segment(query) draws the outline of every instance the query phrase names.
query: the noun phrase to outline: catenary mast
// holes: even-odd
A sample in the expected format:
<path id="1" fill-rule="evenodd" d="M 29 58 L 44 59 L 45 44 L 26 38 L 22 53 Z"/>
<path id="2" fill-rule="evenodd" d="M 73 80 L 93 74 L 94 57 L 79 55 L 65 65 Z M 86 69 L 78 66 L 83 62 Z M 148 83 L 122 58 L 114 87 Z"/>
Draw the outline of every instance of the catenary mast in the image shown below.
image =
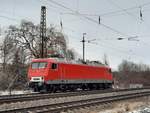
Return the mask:
<path id="1" fill-rule="evenodd" d="M 40 44 L 41 42 L 40 47 L 40 57 L 42 58 L 46 58 L 47 56 L 46 42 L 47 37 L 46 36 L 46 7 L 45 6 L 41 6 L 41 14 L 40 27 L 40 40 L 41 40 Z"/>

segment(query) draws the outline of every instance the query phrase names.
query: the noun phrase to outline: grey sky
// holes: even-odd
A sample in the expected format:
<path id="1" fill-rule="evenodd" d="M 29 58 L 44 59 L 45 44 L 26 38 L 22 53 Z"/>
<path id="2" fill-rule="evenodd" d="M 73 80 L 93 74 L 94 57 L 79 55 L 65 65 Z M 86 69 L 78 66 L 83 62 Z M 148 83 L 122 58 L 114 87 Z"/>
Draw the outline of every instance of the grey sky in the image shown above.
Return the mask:
<path id="1" fill-rule="evenodd" d="M 1 27 L 6 26 L 13 24 L 18 25 L 21 19 L 24 19 L 32 21 L 36 24 L 38 24 L 40 20 L 40 5 L 47 5 L 47 26 L 54 24 L 60 30 L 60 19 L 63 23 L 63 32 L 68 36 L 69 42 L 69 47 L 75 49 L 82 57 L 82 44 L 81 42 L 83 33 L 88 33 L 85 37 L 87 40 L 96 39 L 97 45 L 95 44 L 86 43 L 86 59 L 97 60 L 102 60 L 104 54 L 108 55 L 109 62 L 111 67 L 115 69 L 120 62 L 125 59 L 139 63 L 140 62 L 150 64 L 149 55 L 150 57 L 150 51 L 149 53 L 150 45 L 150 1 L 148 0 L 54 0 L 54 1 L 67 7 L 82 14 L 88 14 L 86 15 L 79 15 L 69 10 L 55 4 L 50 0 L 0 0 L 0 23 Z M 128 41 L 126 38 L 137 36 L 139 41 Z M 98 24 L 98 19 L 99 15 L 101 18 L 101 25 Z M 141 22 L 140 14 L 140 9 L 142 13 L 142 20 Z M 121 37 L 125 40 L 116 40 Z M 111 27 L 112 28 L 106 28 L 104 25 Z M 125 10 L 123 9 L 133 8 L 134 9 Z M 114 12 L 121 10 L 115 14 Z M 116 29 L 119 33 L 115 32 Z M 114 13 L 108 13 L 112 11 Z M 113 28 L 113 30 L 110 29 Z"/>

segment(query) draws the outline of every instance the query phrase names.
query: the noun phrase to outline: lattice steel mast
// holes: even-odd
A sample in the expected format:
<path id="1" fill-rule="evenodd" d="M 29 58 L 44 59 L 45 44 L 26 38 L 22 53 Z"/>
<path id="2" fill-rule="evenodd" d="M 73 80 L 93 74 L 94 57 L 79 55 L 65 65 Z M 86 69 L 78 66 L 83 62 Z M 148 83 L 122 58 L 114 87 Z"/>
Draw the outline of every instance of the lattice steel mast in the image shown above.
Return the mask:
<path id="1" fill-rule="evenodd" d="M 40 50 L 41 48 L 40 53 L 40 57 L 43 58 L 47 57 L 47 53 L 46 44 L 47 39 L 46 41 L 47 37 L 46 36 L 46 7 L 45 6 L 41 6 L 41 15 L 40 28 L 40 33 L 41 45 Z"/>

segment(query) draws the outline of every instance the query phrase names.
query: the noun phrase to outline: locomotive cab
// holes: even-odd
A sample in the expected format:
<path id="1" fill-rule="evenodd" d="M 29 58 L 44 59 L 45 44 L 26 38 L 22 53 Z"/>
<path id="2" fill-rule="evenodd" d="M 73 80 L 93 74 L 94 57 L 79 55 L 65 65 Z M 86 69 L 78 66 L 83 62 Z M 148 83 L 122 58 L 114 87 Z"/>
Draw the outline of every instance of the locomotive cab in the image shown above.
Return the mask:
<path id="1" fill-rule="evenodd" d="M 31 63 L 28 71 L 29 85 L 30 88 L 34 89 L 34 91 L 38 92 L 44 89 L 44 90 L 47 89 L 48 84 L 49 80 L 54 80 L 58 73 L 57 74 L 58 70 L 58 63 L 54 61 L 56 60 L 53 59 L 33 59 Z"/>
<path id="2" fill-rule="evenodd" d="M 48 65 L 49 63 L 45 61 L 33 61 L 30 66 L 29 69 L 28 73 L 29 81 L 29 87 L 33 88 L 35 91 L 38 91 L 43 88 L 43 87 L 45 83 L 44 82 L 46 77 L 48 73 Z"/>

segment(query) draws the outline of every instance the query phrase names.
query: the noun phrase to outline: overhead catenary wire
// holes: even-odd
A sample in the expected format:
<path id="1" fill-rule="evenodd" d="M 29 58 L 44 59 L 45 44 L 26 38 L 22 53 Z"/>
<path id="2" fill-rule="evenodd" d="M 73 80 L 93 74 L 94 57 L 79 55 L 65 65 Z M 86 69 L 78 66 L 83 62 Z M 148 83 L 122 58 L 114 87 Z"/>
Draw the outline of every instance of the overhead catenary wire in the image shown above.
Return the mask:
<path id="1" fill-rule="evenodd" d="M 108 48 L 109 46 L 109 49 L 112 49 L 116 51 L 119 51 L 120 54 L 121 53 L 126 54 L 126 55 L 130 53 L 130 56 L 134 56 L 135 57 L 136 56 L 140 58 L 145 58 L 143 56 L 139 55 L 138 55 L 135 53 L 134 53 L 132 49 L 134 48 L 130 47 L 132 48 L 126 48 L 123 46 L 119 46 L 115 47 L 117 46 L 110 42 L 111 40 L 108 39 L 108 40 L 101 39 L 101 40 L 96 39 L 96 40 L 101 42 L 102 43 L 96 42 L 98 43 L 90 43 L 96 45 L 103 44 L 103 46 Z M 75 38 L 72 39 L 76 39 L 74 41 L 78 43 L 80 42 Z M 72 37 L 75 37 L 71 35 L 69 35 Z M 125 50 L 128 49 L 130 50 Z M 139 41 L 138 43 L 140 43 Z M 77 43 L 76 45 L 78 45 Z M 134 49 L 136 49 L 135 47 Z M 132 54 L 131 52 L 132 50 Z M 90 40 L 90 39 L 89 38 L 89 40 Z M 118 41 L 119 43 L 119 40 Z M 106 43 L 106 41 L 107 41 L 107 42 Z M 142 43 L 142 42 L 141 41 L 141 43 Z M 131 45 L 130 44 L 130 46 L 131 46 Z M 137 47 L 137 46 L 136 45 L 136 47 Z M 124 48 L 124 49 L 123 50 L 123 48 Z M 118 52 L 117 52 L 117 53 L 118 53 Z"/>
<path id="2" fill-rule="evenodd" d="M 113 40 L 113 41 L 118 39 L 106 39 L 107 38 L 103 39 L 100 39 L 96 38 L 96 41 L 102 41 L 103 42 L 104 40 L 107 44 L 111 45 L 109 44 L 111 40 L 112 41 Z M 128 37 L 127 36 L 126 41 L 139 41 L 137 37 L 137 36 L 133 37 Z M 124 46 L 118 46 L 116 47 L 120 49 L 123 48 L 125 49 L 123 51 L 128 48 L 124 48 Z M 76 37 L 80 37 L 81 32 L 80 34 L 79 32 L 77 36 L 76 34 Z M 80 41 L 76 38 L 72 38 L 76 40 L 74 41 Z M 113 46 L 111 43 L 112 47 L 117 46 L 113 44 Z M 69 34 L 69 36 L 74 37 L 74 36 Z M 142 41 L 138 42 L 139 44 L 143 42 L 140 42 Z M 141 37 L 145 37 L 143 36 L 138 36 Z M 77 33 L 75 31 L 72 32 Z M 96 37 L 94 36 L 96 35 L 92 36 L 92 37 Z M 69 27 L 68 30 L 70 30 Z M 120 42 L 119 39 L 118 42 Z M 71 31 L 72 31 L 72 30 L 71 29 Z M 103 37 L 103 36 L 102 35 L 102 37 Z M 89 40 L 90 40 L 90 39 L 89 38 Z M 107 41 L 108 42 L 106 42 L 106 41 Z"/>
<path id="3" fill-rule="evenodd" d="M 67 7 L 53 0 L 46 0 L 56 5 L 68 10 L 72 12 L 74 13 L 72 14 L 79 16 L 83 18 L 87 18 L 86 19 L 93 22 L 97 24 L 98 22 L 98 21 L 83 15 L 82 14 L 78 12 L 73 10 L 73 9 Z M 129 36 L 130 38 L 130 36 L 113 28 L 109 26 L 102 23 L 100 25 L 118 34 L 122 36 L 124 36 L 128 38 Z M 118 12 L 123 12 L 127 10 L 132 9 L 139 8 L 139 4 L 138 6 L 136 6 L 124 9 L 118 10 Z M 144 7 L 145 6 L 150 5 L 150 2 L 146 2 L 148 3 L 141 4 L 140 6 Z M 130 17 L 132 14 L 129 13 Z M 128 14 L 127 11 L 126 13 Z"/>
<path id="4" fill-rule="evenodd" d="M 0 14 L 0 18 L 4 18 L 9 20 L 19 22 L 19 20 L 15 18 L 5 16 L 1 15 Z"/>
<path id="5" fill-rule="evenodd" d="M 13 18 L 5 17 L 6 18 L 14 21 L 19 21 L 17 19 L 13 19 Z M 123 52 L 122 50 L 118 50 Z M 126 52 L 128 52 L 126 51 Z M 116 48 L 117 49 L 117 48 Z M 125 51 L 124 51 L 125 52 Z"/>
<path id="6" fill-rule="evenodd" d="M 14 20 L 11 17 L 10 20 L 16 21 L 16 20 Z M 96 20 L 94 20 L 95 23 L 97 23 L 97 21 Z M 81 15 L 77 13 L 77 15 Z M 122 35 L 126 35 L 126 34 L 122 34 Z M 120 34 L 120 33 L 117 33 Z M 19 21 L 17 20 L 17 21 Z M 93 20 L 93 19 L 92 19 Z M 109 27 L 109 26 L 108 27 Z M 114 30 L 114 29 L 113 29 Z M 116 32 L 116 31 L 115 32 Z"/>
<path id="7" fill-rule="evenodd" d="M 113 44 L 109 42 L 110 43 L 106 42 L 104 41 L 106 40 L 99 40 L 102 42 L 98 43 L 100 42 L 94 43 L 90 43 L 93 44 L 96 46 L 102 47 L 105 48 L 110 48 L 107 50 L 112 52 L 110 53 L 116 53 L 122 55 L 128 56 L 130 59 L 132 55 L 133 56 L 135 57 L 133 58 L 137 57 L 135 58 L 143 59 L 144 57 L 135 53 L 134 52 L 132 49 L 128 48 L 129 50 L 126 50 L 127 48 L 125 48 L 122 46 L 123 47 L 119 46 L 116 47 L 116 44 L 114 47 L 114 44 Z M 78 39 L 77 41 L 77 35 L 76 38 L 73 38 L 76 43 L 72 44 L 78 46 L 79 44 L 78 45 L 79 41 Z M 69 36 L 73 37 L 75 36 L 71 35 Z M 125 58 L 124 56 L 123 58 Z"/>
<path id="8" fill-rule="evenodd" d="M 90 43 L 96 45 L 97 45 L 101 44 L 99 42 L 103 43 L 105 46 L 109 46 L 109 48 L 113 48 L 113 50 L 117 50 L 122 53 L 126 54 L 130 54 L 129 53 L 128 49 L 126 52 L 126 48 L 122 47 L 124 46 L 120 46 L 114 47 L 117 45 L 113 46 L 115 45 L 109 42 L 104 41 L 106 40 L 101 40 L 99 41 L 98 39 L 96 43 Z M 76 38 L 72 38 L 76 40 L 73 40 L 78 43 L 79 43 L 79 39 L 78 41 Z M 88 39 L 89 41 L 92 40 L 93 41 L 94 40 L 95 41 L 97 39 Z M 71 35 L 69 35 L 72 37 L 75 37 Z M 109 39 L 109 41 L 110 41 L 110 40 Z M 123 50 L 123 48 L 124 48 L 124 49 Z"/>
<path id="9" fill-rule="evenodd" d="M 139 20 L 137 17 L 134 17 L 136 16 L 126 10 L 123 9 L 125 8 L 123 8 L 118 5 L 113 1 L 111 0 L 107 0 L 108 2 L 121 10 L 130 16 L 135 20 L 135 19 L 138 20 Z M 144 5 L 150 5 L 149 1 L 147 4 L 146 3 L 142 5 L 140 5 L 137 7 L 135 8 L 140 9 L 139 12 L 139 13 L 140 21 L 144 22 L 144 24 L 149 30 L 150 28 L 150 26 L 145 22 L 143 18 L 142 7 L 146 6 Z"/>
<path id="10" fill-rule="evenodd" d="M 110 27 L 110 26 L 105 25 L 101 23 L 102 26 L 112 31 L 122 35 L 127 35 L 115 29 Z M 72 9 L 65 6 L 59 3 L 52 0 L 48 0 L 48 1 L 52 1 L 51 2 L 56 4 L 60 6 L 73 12 L 77 12 L 73 10 Z M 150 2 L 146 3 L 140 5 L 142 8 L 143 6 L 150 5 Z M 87 19 L 94 22 L 96 23 L 98 22 L 93 19 L 86 17 L 84 18 L 88 18 Z M 123 9 L 126 10 L 127 10 L 135 8 L 139 8 L 139 6 L 136 6 L 134 7 L 133 7 L 127 9 Z M 16 19 L 8 18 L 10 17 L 5 17 L 6 18 L 10 20 L 14 20 Z M 82 15 L 79 13 L 77 13 L 77 15 Z M 119 11 L 123 11 L 121 10 L 117 10 Z M 40 1 L 41 1 L 42 0 L 40 0 Z M 116 12 L 117 12 L 117 11 L 116 11 Z M 3 18 L 4 18 L 4 17 L 3 17 Z"/>
<path id="11" fill-rule="evenodd" d="M 136 17 L 131 13 L 126 10 L 118 5 L 113 1 L 111 0 L 107 0 L 108 2 L 116 7 L 121 10 L 123 11 L 121 12 L 124 12 L 135 19 Z"/>
<path id="12" fill-rule="evenodd" d="M 109 48 L 109 50 L 111 50 L 116 51 L 114 53 L 118 52 L 116 53 L 121 54 L 133 56 L 138 58 L 142 58 L 143 60 L 144 57 L 140 55 L 138 55 L 135 53 L 134 53 L 132 49 L 134 48 L 126 48 L 123 46 L 117 46 L 110 42 L 108 42 L 112 40 L 110 39 L 106 40 L 102 39 L 100 40 L 96 39 L 96 40 L 101 42 L 102 43 L 96 42 L 98 43 L 90 43 L 93 44 L 96 46 L 98 46 L 102 45 L 107 48 Z M 77 38 L 73 38 L 76 43 L 75 45 L 78 46 L 79 40 Z M 73 35 L 69 35 L 69 36 L 74 37 Z M 76 37 L 79 37 L 77 34 Z M 140 45 L 140 42 L 137 43 L 139 43 Z M 125 50 L 128 49 L 130 50 Z M 142 42 L 143 43 L 142 41 L 141 44 Z"/>
<path id="13" fill-rule="evenodd" d="M 114 46 L 111 46 L 105 43 L 102 42 L 96 45 L 98 46 L 105 49 L 108 48 L 110 48 L 106 50 L 110 52 L 107 53 L 111 54 L 112 53 L 111 57 L 112 56 L 119 56 L 119 58 L 123 57 L 121 58 L 126 59 L 126 57 L 131 58 L 132 55 L 134 58 L 137 58 L 141 60 L 142 59 L 144 59 L 144 57 L 140 55 L 134 54 L 132 50 L 127 51 L 129 52 L 125 51 L 127 52 L 117 49 L 119 48 L 115 48 Z M 105 50 L 105 52 L 106 52 L 106 51 Z M 119 51 L 119 52 L 118 53 L 118 51 Z M 114 53 L 115 53 L 115 54 L 114 55 Z M 117 54 L 116 55 L 116 53 L 117 53 Z"/>
<path id="14" fill-rule="evenodd" d="M 101 17 L 106 16 L 118 13 L 132 10 L 137 9 L 139 9 L 139 7 L 143 7 L 149 5 L 150 5 L 150 2 L 146 2 L 146 3 L 138 5 L 132 7 L 126 8 L 122 8 L 118 10 L 104 13 L 100 14 L 89 14 L 83 13 L 85 14 L 80 13 L 80 15 L 89 16 L 103 16 Z M 75 13 L 68 12 L 66 13 L 62 13 L 65 14 L 70 14 L 74 15 Z"/>
<path id="15" fill-rule="evenodd" d="M 6 18 L 11 20 L 18 21 L 17 19 L 9 18 L 9 17 L 3 16 L 3 18 Z M 109 26 L 104 25 L 106 27 L 112 30 L 115 30 L 110 28 Z M 96 21 L 93 20 L 93 18 L 92 21 L 96 23 Z M 70 10 L 70 8 L 68 8 Z M 56 3 L 56 2 L 55 2 Z M 142 5 L 141 6 L 142 6 Z M 73 10 L 72 10 L 73 11 Z M 102 25 L 103 25 L 103 24 Z M 116 31 L 115 32 L 116 32 Z M 119 32 L 118 32 L 119 33 Z"/>
<path id="16" fill-rule="evenodd" d="M 76 13 L 76 15 L 81 16 L 84 18 L 97 24 L 97 21 L 93 19 L 83 15 L 80 15 L 80 13 L 75 11 L 74 10 L 63 5 L 55 1 L 51 0 L 46 0 L 48 1 L 59 6 L 68 10 L 74 13 Z M 100 25 L 114 32 L 123 36 L 129 36 L 125 34 L 109 26 L 102 23 Z"/>

